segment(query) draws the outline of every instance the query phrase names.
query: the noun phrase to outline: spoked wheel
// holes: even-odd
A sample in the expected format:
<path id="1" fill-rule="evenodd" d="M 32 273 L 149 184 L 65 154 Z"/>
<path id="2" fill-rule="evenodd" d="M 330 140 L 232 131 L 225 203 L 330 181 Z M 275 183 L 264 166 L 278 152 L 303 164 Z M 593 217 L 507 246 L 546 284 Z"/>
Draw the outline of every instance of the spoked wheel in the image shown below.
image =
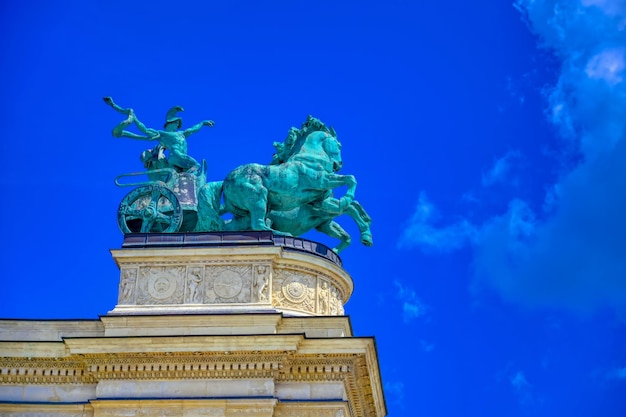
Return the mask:
<path id="1" fill-rule="evenodd" d="M 177 198 L 173 192 L 161 185 L 148 185 L 139 187 L 135 189 L 126 195 L 120 204 L 118 211 L 118 225 L 123 233 L 168 233 L 178 231 L 181 225 L 183 217 L 183 211 Z"/>

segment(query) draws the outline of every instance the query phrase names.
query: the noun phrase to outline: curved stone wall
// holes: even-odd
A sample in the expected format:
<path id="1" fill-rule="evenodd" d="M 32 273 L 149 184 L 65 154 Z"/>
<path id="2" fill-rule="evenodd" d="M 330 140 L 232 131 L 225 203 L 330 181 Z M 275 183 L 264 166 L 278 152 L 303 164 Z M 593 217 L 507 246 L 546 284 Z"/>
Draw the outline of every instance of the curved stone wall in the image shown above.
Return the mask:
<path id="1" fill-rule="evenodd" d="M 164 314 L 268 312 L 281 312 L 288 316 L 335 316 L 344 314 L 344 306 L 353 291 L 352 279 L 341 267 L 340 259 L 325 246 L 304 239 L 277 237 L 268 232 L 246 232 L 242 233 L 220 233 L 151 235 L 127 235 L 121 249 L 111 251 L 120 269 L 120 282 L 118 304 L 109 314 Z"/>

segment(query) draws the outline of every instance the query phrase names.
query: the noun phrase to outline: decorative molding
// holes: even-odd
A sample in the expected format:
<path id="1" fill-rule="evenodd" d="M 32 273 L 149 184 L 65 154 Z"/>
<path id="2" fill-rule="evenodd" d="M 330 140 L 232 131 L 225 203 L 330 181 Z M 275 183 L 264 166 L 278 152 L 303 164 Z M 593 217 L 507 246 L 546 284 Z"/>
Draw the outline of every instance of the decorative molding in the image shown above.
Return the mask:
<path id="1" fill-rule="evenodd" d="M 349 412 L 349 411 L 345 403 L 298 403 L 293 404 L 279 403 L 275 411 L 274 417 L 351 417 L 345 413 Z"/>
<path id="2" fill-rule="evenodd" d="M 61 411 L 57 413 L 43 412 L 40 413 L 36 412 L 24 412 L 14 411 L 16 412 L 11 412 L 4 414 L 5 413 L 0 414 L 4 417 L 85 417 L 84 413 L 69 413 Z"/>
<path id="3" fill-rule="evenodd" d="M 87 370 L 86 363 L 77 357 L 50 359 L 52 358 L 16 358 L 4 357 L 0 359 L 0 383 L 7 384 L 21 384 L 25 383 L 32 384 L 85 384 L 94 383 L 95 379 Z"/>
<path id="4" fill-rule="evenodd" d="M 251 309 L 287 310 L 307 315 L 338 316 L 344 314 L 343 304 L 348 299 L 352 283 L 347 275 L 327 273 L 316 256 L 311 255 L 311 264 L 306 264 L 306 259 L 277 258 L 275 253 L 253 256 L 237 254 L 230 255 L 219 252 L 215 256 L 195 257 L 173 256 L 168 258 L 169 251 L 161 253 L 140 251 L 117 259 L 120 266 L 120 289 L 118 305 L 112 314 L 123 314 L 133 308 L 141 308 L 145 314 L 150 314 L 150 307 L 154 306 L 155 314 L 162 313 L 164 308 L 171 312 L 179 306 L 181 311 L 202 309 L 241 308 L 252 303 Z"/>
<path id="5" fill-rule="evenodd" d="M 277 410 L 274 417 L 344 417 L 345 415 L 343 409 L 335 410 L 322 410 L 308 409 L 310 410 L 302 409 L 290 409 L 286 410 Z"/>
<path id="6" fill-rule="evenodd" d="M 68 358 L 0 358 L 0 384 L 84 384 L 107 380 L 136 380 L 243 379 L 255 379 L 270 378 L 275 381 L 288 382 L 342 382 L 351 408 L 350 417 L 377 416 L 377 401 L 381 400 L 372 391 L 372 383 L 379 383 L 378 375 L 372 373 L 367 353 L 302 355 L 286 351 L 246 351 L 242 352 L 170 352 L 148 353 L 109 353 L 74 355 Z M 314 414 L 318 416 L 335 416 L 335 414 Z M 287 417 L 293 414 L 275 414 L 282 417 Z M 297 414 L 301 417 L 309 414 Z"/>

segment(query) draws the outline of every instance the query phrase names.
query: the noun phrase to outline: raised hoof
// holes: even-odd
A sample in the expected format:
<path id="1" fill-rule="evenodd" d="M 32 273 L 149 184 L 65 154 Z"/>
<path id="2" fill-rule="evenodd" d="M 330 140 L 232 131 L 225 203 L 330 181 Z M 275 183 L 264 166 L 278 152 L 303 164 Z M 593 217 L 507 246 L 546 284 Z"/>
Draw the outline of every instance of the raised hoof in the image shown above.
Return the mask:
<path id="1" fill-rule="evenodd" d="M 369 247 L 373 246 L 373 238 L 371 233 L 369 232 L 365 232 L 361 234 L 360 240 L 362 244 Z"/>

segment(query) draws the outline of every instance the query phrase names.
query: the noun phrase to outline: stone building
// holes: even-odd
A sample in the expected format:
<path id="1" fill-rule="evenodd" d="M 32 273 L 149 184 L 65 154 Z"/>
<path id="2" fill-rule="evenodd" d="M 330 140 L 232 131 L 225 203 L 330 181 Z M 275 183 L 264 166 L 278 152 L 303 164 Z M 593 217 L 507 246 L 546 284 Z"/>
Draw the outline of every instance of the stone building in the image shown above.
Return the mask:
<path id="1" fill-rule="evenodd" d="M 353 290 L 352 278 L 342 269 L 340 259 L 323 245 L 302 239 L 276 236 L 269 232 L 235 233 L 126 234 L 121 249 L 111 251 L 120 270 L 119 303 L 99 320 L 0 320 L 0 417 L 135 417 L 144 416 L 227 417 L 384 417 L 386 412 L 374 338 L 354 337 L 344 307 Z"/>

